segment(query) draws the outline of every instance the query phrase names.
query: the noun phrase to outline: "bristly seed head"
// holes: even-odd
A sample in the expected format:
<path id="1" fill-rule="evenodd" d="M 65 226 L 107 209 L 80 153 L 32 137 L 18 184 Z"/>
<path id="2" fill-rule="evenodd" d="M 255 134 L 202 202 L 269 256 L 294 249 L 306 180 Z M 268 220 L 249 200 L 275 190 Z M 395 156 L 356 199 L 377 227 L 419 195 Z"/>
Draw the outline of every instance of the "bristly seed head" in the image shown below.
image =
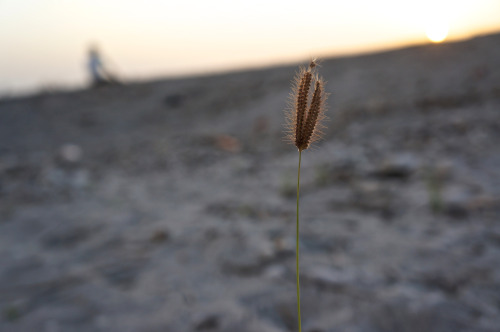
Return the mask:
<path id="1" fill-rule="evenodd" d="M 324 118 L 326 95 L 324 91 L 324 81 L 313 72 L 317 66 L 316 60 L 312 60 L 307 69 L 301 68 L 296 78 L 295 84 L 291 95 L 293 102 L 288 113 L 287 119 L 288 123 L 288 139 L 301 151 L 307 149 L 311 144 L 319 139 L 321 135 L 320 129 L 322 128 L 321 122 Z M 314 83 L 314 91 L 311 98 L 310 93 L 311 83 Z"/>

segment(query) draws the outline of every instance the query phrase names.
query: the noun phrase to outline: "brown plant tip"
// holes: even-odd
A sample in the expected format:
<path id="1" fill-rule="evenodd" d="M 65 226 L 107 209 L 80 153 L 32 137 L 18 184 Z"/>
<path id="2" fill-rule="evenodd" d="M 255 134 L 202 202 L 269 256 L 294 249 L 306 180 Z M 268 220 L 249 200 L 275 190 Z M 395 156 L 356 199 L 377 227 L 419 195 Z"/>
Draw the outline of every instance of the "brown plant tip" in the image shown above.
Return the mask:
<path id="1" fill-rule="evenodd" d="M 287 125 L 288 133 L 287 138 L 301 151 L 307 149 L 313 143 L 320 139 L 322 126 L 321 122 L 324 118 L 326 95 L 324 91 L 324 81 L 313 73 L 317 65 L 314 59 L 309 65 L 307 69 L 301 68 L 296 78 L 291 95 L 292 102 L 287 115 Z M 315 86 L 311 97 L 311 84 Z"/>

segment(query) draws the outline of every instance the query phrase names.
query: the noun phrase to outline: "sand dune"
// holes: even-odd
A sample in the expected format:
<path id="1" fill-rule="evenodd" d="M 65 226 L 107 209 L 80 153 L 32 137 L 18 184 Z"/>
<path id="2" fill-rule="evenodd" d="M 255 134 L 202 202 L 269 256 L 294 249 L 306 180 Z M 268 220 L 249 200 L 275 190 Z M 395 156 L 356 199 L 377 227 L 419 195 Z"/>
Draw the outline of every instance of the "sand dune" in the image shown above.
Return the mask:
<path id="1" fill-rule="evenodd" d="M 41 93 L 35 96 L 0 100 L 0 331 L 255 331 L 266 332 L 293 331 L 295 327 L 294 233 L 296 150 L 283 140 L 283 113 L 296 67 L 278 67 L 252 71 L 104 87 L 99 89 L 61 93 Z M 313 150 L 304 152 L 301 221 L 303 329 L 310 332 L 357 331 L 498 331 L 500 317 L 500 35 L 491 35 L 457 43 L 430 45 L 354 57 L 325 59 L 319 70 L 328 82 L 330 120 L 323 140 Z"/>

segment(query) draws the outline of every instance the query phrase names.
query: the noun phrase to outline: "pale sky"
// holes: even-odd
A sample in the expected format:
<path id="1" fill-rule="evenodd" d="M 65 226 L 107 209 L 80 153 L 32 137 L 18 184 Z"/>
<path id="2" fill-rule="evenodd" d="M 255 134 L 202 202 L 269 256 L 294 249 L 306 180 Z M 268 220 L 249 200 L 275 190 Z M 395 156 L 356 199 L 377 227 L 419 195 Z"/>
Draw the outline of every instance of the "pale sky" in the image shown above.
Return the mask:
<path id="1" fill-rule="evenodd" d="M 409 1 L 401 0 L 289 1 L 257 0 L 248 1 L 228 0 L 45 0 L 0 0 L 0 93 L 27 91 L 43 86 L 84 85 L 88 79 L 86 71 L 87 51 L 90 44 L 97 43 L 112 70 L 127 79 L 144 79 L 186 74 L 200 73 L 302 61 L 314 56 L 326 56 L 366 52 L 428 42 L 425 32 L 435 25 L 446 26 L 449 31 L 447 40 L 457 40 L 500 30 L 500 0 L 427 0 Z"/>

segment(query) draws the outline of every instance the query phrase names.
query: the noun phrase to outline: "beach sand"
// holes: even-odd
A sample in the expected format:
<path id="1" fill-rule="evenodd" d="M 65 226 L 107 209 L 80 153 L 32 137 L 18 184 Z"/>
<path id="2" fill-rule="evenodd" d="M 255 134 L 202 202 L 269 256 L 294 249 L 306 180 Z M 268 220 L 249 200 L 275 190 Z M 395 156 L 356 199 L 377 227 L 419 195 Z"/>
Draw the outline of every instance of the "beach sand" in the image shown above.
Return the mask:
<path id="1" fill-rule="evenodd" d="M 275 332 L 296 331 L 295 252 L 295 193 L 298 152 L 284 140 L 283 126 L 291 82 L 299 66 L 285 66 L 208 76 L 161 80 L 70 92 L 45 92 L 29 97 L 0 99 L 0 331 L 202 331 Z M 500 320 L 500 38 L 498 34 L 455 43 L 419 46 L 382 53 L 322 60 L 319 71 L 326 80 L 329 95 L 325 139 L 303 153 L 301 189 L 301 288 L 303 332 L 343 332 L 499 331 Z"/>

